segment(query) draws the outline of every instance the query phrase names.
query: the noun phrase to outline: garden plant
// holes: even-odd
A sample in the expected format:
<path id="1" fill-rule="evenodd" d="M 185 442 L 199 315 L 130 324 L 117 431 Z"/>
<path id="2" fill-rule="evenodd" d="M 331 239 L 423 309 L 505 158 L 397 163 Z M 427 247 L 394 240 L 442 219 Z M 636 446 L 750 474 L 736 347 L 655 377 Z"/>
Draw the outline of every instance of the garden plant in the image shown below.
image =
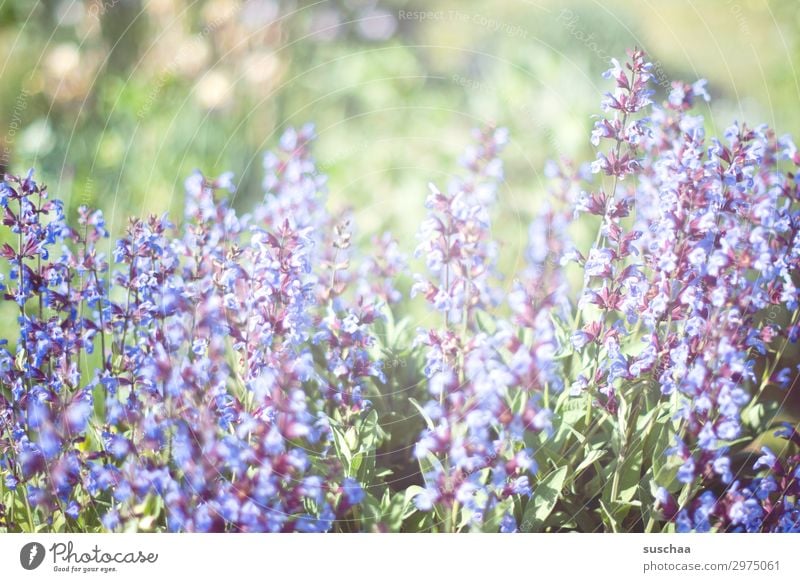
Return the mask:
<path id="1" fill-rule="evenodd" d="M 800 154 L 788 137 L 777 138 L 768 127 L 735 123 L 720 136 L 707 135 L 698 107 L 710 98 L 704 82 L 673 82 L 662 103 L 654 103 L 652 68 L 642 51 L 633 50 L 605 74 L 609 88 L 590 137 L 597 158 L 584 165 L 557 160 L 547 165 L 550 198 L 529 202 L 536 211 L 522 268 L 510 278 L 498 267 L 505 247 L 492 213 L 505 181 L 502 153 L 510 134 L 499 126 L 477 129 L 461 160 L 461 174 L 446 184 L 421 184 L 418 203 L 428 210 L 416 243 L 377 232 L 366 250 L 353 244 L 353 217 L 326 210 L 326 179 L 313 158 L 314 126 L 286 130 L 275 149 L 264 156 L 263 201 L 245 215 L 233 208 L 234 176 L 193 174 L 185 182 L 185 214 L 131 219 L 123 236 L 113 241 L 100 211 L 82 207 L 74 218 L 34 175 L 5 176 L 0 188 L 3 223 L 3 308 L 18 322 L 0 351 L 0 529 L 9 532 L 173 531 L 178 532 L 779 532 L 800 531 L 800 431 L 785 407 L 799 374 L 785 353 L 800 336 L 797 287 L 800 264 Z M 592 227 L 593 244 L 582 246 L 575 231 Z"/>

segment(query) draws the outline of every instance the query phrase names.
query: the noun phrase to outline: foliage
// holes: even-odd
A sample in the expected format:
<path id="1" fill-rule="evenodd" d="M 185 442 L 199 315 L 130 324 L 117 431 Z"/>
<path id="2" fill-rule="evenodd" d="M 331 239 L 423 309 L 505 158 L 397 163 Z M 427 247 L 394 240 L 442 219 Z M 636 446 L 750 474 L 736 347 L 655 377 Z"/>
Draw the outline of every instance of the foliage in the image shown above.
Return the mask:
<path id="1" fill-rule="evenodd" d="M 532 223 L 525 267 L 505 288 L 496 264 L 503 249 L 490 227 L 504 171 L 500 156 L 509 132 L 493 126 L 477 132 L 461 161 L 465 172 L 443 189 L 431 184 L 416 254 L 426 262 L 409 294 L 429 307 L 418 328 L 401 315 L 403 278 L 410 268 L 402 243 L 383 233 L 367 255 L 352 246 L 351 217 L 325 209 L 326 180 L 312 158 L 313 126 L 287 131 L 265 158 L 264 199 L 250 214 L 240 215 L 221 192 L 235 189 L 229 173 L 212 180 L 196 172 L 186 182 L 185 214 L 176 226 L 165 216 L 134 219 L 113 247 L 111 266 L 103 250 L 108 234 L 102 213 L 81 207 L 75 228 L 68 225 L 62 205 L 32 178 L 6 175 L 0 193 L 9 242 L 0 251 L 9 269 L 3 298 L 18 312 L 17 344 L 0 350 L 0 520 L 7 531 L 800 531 L 800 432 L 789 422 L 774 426 L 798 373 L 781 361 L 787 345 L 800 336 L 796 282 L 800 255 L 800 207 L 796 170 L 800 156 L 789 138 L 777 139 L 767 127 L 731 126 L 722 140 L 707 138 L 694 104 L 709 98 L 704 83 L 674 83 L 663 107 L 651 104 L 651 66 L 637 49 L 605 75 L 614 83 L 590 138 L 599 151 L 590 168 L 549 165 L 553 194 Z M 570 234 L 589 215 L 599 221 L 595 242 L 582 252 Z M 581 288 L 572 289 L 570 271 L 582 273 Z"/>

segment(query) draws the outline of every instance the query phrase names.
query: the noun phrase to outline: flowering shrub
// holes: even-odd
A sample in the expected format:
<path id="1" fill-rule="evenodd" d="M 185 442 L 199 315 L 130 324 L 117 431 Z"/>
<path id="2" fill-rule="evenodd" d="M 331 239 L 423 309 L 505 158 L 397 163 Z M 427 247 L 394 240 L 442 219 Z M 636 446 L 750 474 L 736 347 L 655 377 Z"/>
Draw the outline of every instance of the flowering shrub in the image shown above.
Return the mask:
<path id="1" fill-rule="evenodd" d="M 234 190 L 230 174 L 211 179 L 196 173 L 186 181 L 186 213 L 175 226 L 165 217 L 132 220 L 111 253 L 102 212 L 81 208 L 74 226 L 33 176 L 6 176 L 0 190 L 7 241 L 0 251 L 7 265 L 3 298 L 18 320 L 18 333 L 0 349 L 0 526 L 7 531 L 800 531 L 800 431 L 781 409 L 797 377 L 784 352 L 800 335 L 797 281 L 800 244 L 796 147 L 765 127 L 731 126 L 721 140 L 707 137 L 696 104 L 709 98 L 704 82 L 675 84 L 662 107 L 651 104 L 650 67 L 639 50 L 606 73 L 613 85 L 590 137 L 598 156 L 589 168 L 550 164 L 552 189 L 531 224 L 525 265 L 509 286 L 502 287 L 490 225 L 504 166 L 499 157 L 509 137 L 504 128 L 479 130 L 462 160 L 463 176 L 444 187 L 431 184 L 415 256 L 425 261 L 406 296 L 409 249 L 386 233 L 374 238 L 368 256 L 353 246 L 350 219 L 325 211 L 325 181 L 311 157 L 312 126 L 287 131 L 265 159 L 264 200 L 248 215 L 238 216 L 221 192 Z M 400 314 L 411 299 L 427 304 L 431 315 L 417 331 Z M 599 221 L 593 244 L 581 249 L 579 231 Z"/>

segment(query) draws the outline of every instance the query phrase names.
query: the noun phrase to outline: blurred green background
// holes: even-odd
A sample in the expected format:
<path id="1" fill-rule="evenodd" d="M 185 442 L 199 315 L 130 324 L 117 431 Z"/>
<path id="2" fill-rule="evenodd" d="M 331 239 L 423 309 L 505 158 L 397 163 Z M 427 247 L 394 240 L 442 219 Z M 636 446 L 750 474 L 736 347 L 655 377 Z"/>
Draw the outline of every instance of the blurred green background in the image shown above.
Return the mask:
<path id="1" fill-rule="evenodd" d="M 103 207 L 116 229 L 133 213 L 170 211 L 175 219 L 181 216 L 183 179 L 196 167 L 208 174 L 234 170 L 239 188 L 235 204 L 245 211 L 260 194 L 261 152 L 273 145 L 283 127 L 315 121 L 320 137 L 316 153 L 322 169 L 330 175 L 330 207 L 353 206 L 361 236 L 389 227 L 412 248 L 428 180 L 444 183 L 469 139 L 469 128 L 493 121 L 511 128 L 512 141 L 506 155 L 508 174 L 500 209 L 504 243 L 516 249 L 525 241 L 528 220 L 543 190 L 542 162 L 561 156 L 592 160 L 588 136 L 605 84 L 600 76 L 610 58 L 635 45 L 645 48 L 656 65 L 661 95 L 671 79 L 707 78 L 714 101 L 707 113 L 710 129 L 722 129 L 735 119 L 771 123 L 779 133 L 800 135 L 799 82 L 795 65 L 799 53 L 800 15 L 796 3 L 760 0 L 626 1 L 398 1 L 336 0 L 313 2 L 261 0 L 0 0 L 0 167 L 21 173 L 31 166 L 72 209 L 83 203 Z"/>

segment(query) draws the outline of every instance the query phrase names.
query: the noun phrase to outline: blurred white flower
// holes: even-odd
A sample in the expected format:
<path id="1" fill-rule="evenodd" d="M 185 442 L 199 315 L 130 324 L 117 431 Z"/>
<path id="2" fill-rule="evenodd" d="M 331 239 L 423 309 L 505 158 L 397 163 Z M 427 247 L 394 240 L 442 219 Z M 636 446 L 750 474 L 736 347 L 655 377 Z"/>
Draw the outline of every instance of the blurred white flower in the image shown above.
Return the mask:
<path id="1" fill-rule="evenodd" d="M 224 73 L 217 71 L 211 71 L 200 79 L 195 88 L 194 95 L 199 105 L 204 108 L 212 110 L 224 108 L 230 104 L 232 97 L 232 89 L 230 81 Z"/>

